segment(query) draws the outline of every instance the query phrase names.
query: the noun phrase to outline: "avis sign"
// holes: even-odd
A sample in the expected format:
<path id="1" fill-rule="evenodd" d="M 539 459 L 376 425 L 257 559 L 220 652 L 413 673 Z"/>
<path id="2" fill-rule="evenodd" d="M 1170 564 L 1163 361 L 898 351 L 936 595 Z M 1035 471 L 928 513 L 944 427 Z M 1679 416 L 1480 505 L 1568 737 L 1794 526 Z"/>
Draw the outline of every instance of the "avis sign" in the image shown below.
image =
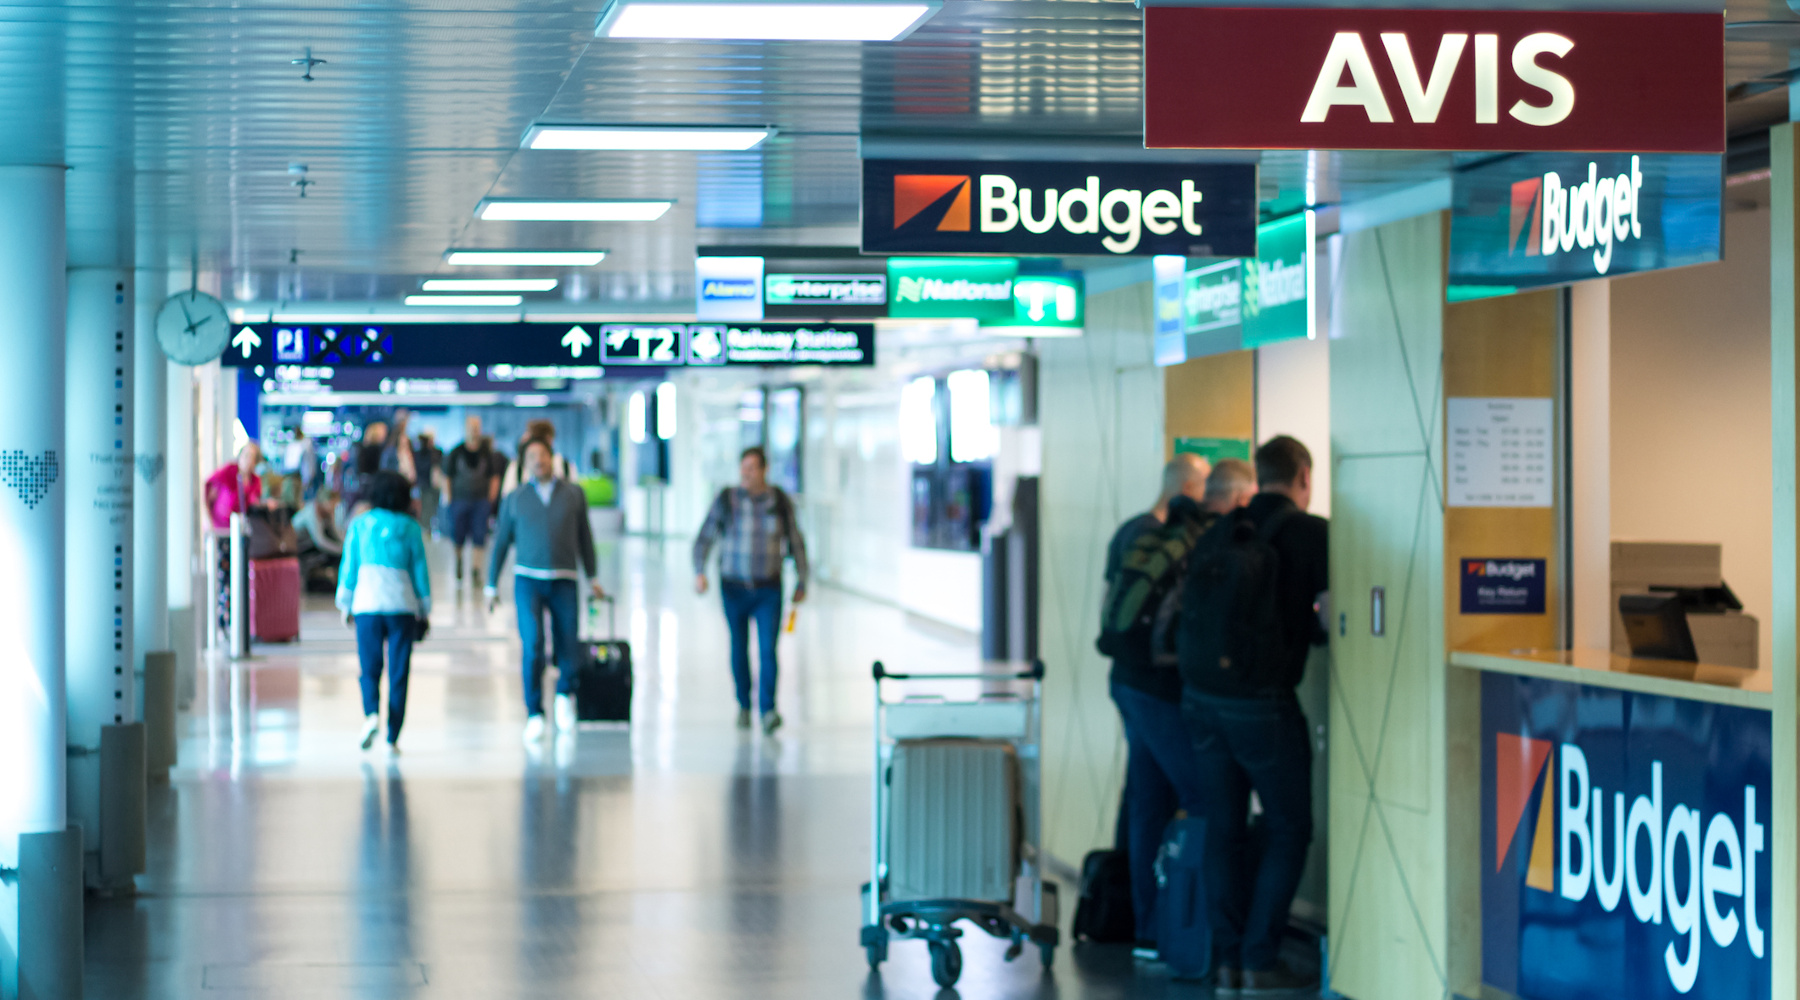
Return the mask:
<path id="1" fill-rule="evenodd" d="M 1135 255 L 1250 256 L 1256 253 L 1257 196 L 1254 164 L 1150 164 L 965 161 L 864 160 L 862 251 L 871 254 Z"/>
<path id="2" fill-rule="evenodd" d="M 1771 783 L 1771 719 L 1767 711 L 1494 673 L 1482 674 L 1482 976 L 1487 985 L 1531 1000 L 1585 1000 L 1600 996 L 1758 1000 L 1771 997 Z"/>
<path id="3" fill-rule="evenodd" d="M 1724 19 L 1720 13 L 1414 10 L 1266 9 L 1153 6 L 1145 11 L 1145 145 L 1152 148 L 1377 149 L 1720 153 L 1724 152 Z"/>

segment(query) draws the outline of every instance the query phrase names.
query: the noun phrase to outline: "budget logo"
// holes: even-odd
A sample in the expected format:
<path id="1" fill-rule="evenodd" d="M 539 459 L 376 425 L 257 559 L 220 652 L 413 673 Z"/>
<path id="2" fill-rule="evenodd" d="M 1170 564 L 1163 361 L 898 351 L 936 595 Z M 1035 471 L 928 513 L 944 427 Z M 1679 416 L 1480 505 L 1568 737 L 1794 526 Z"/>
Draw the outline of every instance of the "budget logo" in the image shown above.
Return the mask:
<path id="1" fill-rule="evenodd" d="M 894 228 L 899 229 L 918 218 L 922 227 L 935 221 L 934 230 L 942 232 L 969 232 L 971 218 L 970 175 L 895 175 L 894 180 Z"/>
<path id="2" fill-rule="evenodd" d="M 1644 230 L 1639 205 L 1644 178 L 1640 157 L 1633 155 L 1629 172 L 1602 178 L 1594 161 L 1587 164 L 1587 178 L 1566 185 L 1556 171 L 1512 183 L 1508 222 L 1508 255 L 1545 256 L 1590 250 L 1596 274 L 1605 275 L 1611 267 L 1614 245 L 1641 238 Z"/>
<path id="3" fill-rule="evenodd" d="M 1591 767 L 1586 750 L 1575 744 L 1500 732 L 1494 734 L 1494 872 L 1504 878 L 1510 858 L 1521 876 L 1519 893 L 1538 893 L 1584 907 L 1591 898 L 1603 912 L 1648 928 L 1662 972 L 1677 993 L 1688 994 L 1701 980 L 1704 953 L 1727 962 L 1727 953 L 1741 948 L 1757 959 L 1765 957 L 1766 933 L 1759 920 L 1759 867 L 1765 867 L 1766 827 L 1757 821 L 1757 785 L 1747 783 L 1729 808 L 1703 815 L 1703 808 L 1665 795 L 1663 759 L 1648 760 L 1648 792 L 1628 798 L 1624 791 L 1601 788 L 1596 773 L 1618 773 L 1618 767 Z M 1628 766 L 1624 779 L 1643 787 L 1643 776 Z M 1617 752 L 1618 741 L 1601 744 Z"/>

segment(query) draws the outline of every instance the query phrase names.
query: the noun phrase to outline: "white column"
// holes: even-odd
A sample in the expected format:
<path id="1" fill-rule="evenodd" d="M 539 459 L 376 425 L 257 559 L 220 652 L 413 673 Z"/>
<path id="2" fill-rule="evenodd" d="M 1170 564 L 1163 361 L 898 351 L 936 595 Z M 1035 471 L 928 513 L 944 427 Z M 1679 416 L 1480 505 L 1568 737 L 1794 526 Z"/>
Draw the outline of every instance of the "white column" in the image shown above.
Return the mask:
<path id="1" fill-rule="evenodd" d="M 66 827 L 64 638 L 64 443 L 65 239 L 64 168 L 60 165 L 0 166 L 0 303 L 0 351 L 10 377 L 6 391 L 0 393 L 0 645 L 0 867 L 17 868 L 19 835 L 63 831 Z M 13 959 L 18 943 L 16 883 L 0 879 L 0 966 L 16 977 Z"/>
<path id="2" fill-rule="evenodd" d="M 166 436 L 168 429 L 168 362 L 155 340 L 154 319 L 167 280 L 163 272 L 141 271 L 137 275 L 133 391 L 134 470 L 132 587 L 134 660 L 140 670 L 144 653 L 170 649 L 168 576 L 169 569 Z"/>
<path id="3" fill-rule="evenodd" d="M 1571 591 L 1574 600 L 1572 645 L 1576 648 L 1610 649 L 1612 638 L 1610 542 L 1610 282 L 1603 279 L 1576 283 L 1571 289 L 1569 418 L 1571 435 Z"/>
<path id="4" fill-rule="evenodd" d="M 132 574 L 133 409 L 131 394 L 135 349 L 133 273 L 128 267 L 82 267 L 68 270 L 66 437 L 66 631 L 70 821 L 83 829 L 90 884 L 98 885 L 101 832 L 101 731 L 104 726 L 136 722 L 131 592 Z"/>

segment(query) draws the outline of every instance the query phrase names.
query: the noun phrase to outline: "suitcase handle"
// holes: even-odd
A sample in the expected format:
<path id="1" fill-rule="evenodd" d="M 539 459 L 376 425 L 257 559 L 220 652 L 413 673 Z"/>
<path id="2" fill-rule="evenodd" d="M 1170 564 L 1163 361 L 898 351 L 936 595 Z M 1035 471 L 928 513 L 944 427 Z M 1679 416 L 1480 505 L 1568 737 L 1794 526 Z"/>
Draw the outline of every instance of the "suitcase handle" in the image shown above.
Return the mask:
<path id="1" fill-rule="evenodd" d="M 1042 659 L 1037 659 L 1028 670 L 1006 673 L 946 673 L 912 674 L 889 672 L 881 661 L 874 661 L 872 673 L 877 683 L 885 679 L 900 680 L 1000 680 L 1014 679 L 1043 680 L 1045 669 Z"/>
<path id="2" fill-rule="evenodd" d="M 588 614 L 584 615 L 584 621 L 591 616 L 592 602 L 597 601 L 605 603 L 608 609 L 608 640 L 617 639 L 618 635 L 616 625 L 616 601 L 612 595 L 608 594 L 598 597 L 588 596 L 586 607 Z M 587 638 L 595 638 L 591 636 Z"/>

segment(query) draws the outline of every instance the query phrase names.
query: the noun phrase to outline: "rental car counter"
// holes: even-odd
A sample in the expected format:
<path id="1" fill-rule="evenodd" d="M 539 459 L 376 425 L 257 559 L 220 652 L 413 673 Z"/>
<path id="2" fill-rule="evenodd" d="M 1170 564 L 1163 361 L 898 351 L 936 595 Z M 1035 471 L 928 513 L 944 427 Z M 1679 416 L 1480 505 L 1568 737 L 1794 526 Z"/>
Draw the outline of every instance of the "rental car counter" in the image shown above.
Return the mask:
<path id="1" fill-rule="evenodd" d="M 1771 997 L 1775 914 L 1774 673 L 1766 623 L 1771 620 L 1767 215 L 1721 213 L 1719 158 L 1533 153 L 1458 175 L 1450 224 L 1444 328 L 1444 591 L 1450 788 L 1453 919 L 1480 948 L 1464 960 L 1486 997 L 1563 1000 L 1615 997 Z M 1733 255 L 1720 259 L 1727 223 Z"/>

